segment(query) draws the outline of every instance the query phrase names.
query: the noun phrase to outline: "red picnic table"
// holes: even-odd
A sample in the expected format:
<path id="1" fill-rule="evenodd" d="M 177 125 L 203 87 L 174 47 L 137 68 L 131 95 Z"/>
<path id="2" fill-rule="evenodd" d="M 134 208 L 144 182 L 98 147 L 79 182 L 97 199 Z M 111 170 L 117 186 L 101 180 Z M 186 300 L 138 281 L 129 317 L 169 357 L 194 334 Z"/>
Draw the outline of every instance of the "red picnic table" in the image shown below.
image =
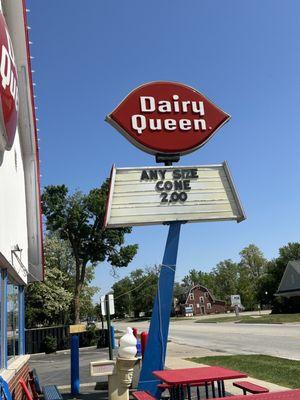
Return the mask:
<path id="1" fill-rule="evenodd" d="M 223 397 L 226 395 L 225 390 L 224 380 L 235 379 L 247 377 L 247 375 L 239 371 L 232 370 L 225 368 L 216 366 L 216 367 L 210 366 L 212 367 L 204 367 L 180 369 L 153 371 L 153 375 L 165 383 L 171 386 L 171 390 L 170 391 L 172 399 L 182 399 L 184 396 L 183 386 L 187 388 L 188 398 L 191 399 L 190 387 L 204 384 L 206 389 L 206 396 L 208 399 L 208 384 L 212 384 L 212 389 L 213 397 L 215 397 L 215 389 L 214 382 L 217 382 L 218 388 L 218 393 L 219 397 Z M 199 390 L 197 390 L 197 396 L 199 399 L 200 395 Z"/>
<path id="2" fill-rule="evenodd" d="M 271 392 L 260 394 L 254 394 L 250 396 L 251 400 L 300 400 L 300 389 L 297 389 L 293 390 L 288 390 L 277 392 Z M 245 400 L 245 396 L 243 395 L 238 395 L 233 397 L 234 400 Z M 220 398 L 214 400 L 219 400 L 224 398 Z"/>

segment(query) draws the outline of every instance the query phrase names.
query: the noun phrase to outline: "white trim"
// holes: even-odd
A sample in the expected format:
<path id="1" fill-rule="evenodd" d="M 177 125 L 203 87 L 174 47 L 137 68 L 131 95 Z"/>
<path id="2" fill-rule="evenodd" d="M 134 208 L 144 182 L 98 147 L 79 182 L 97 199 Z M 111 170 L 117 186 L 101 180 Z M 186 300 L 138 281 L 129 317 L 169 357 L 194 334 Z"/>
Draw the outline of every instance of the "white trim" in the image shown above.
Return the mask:
<path id="1" fill-rule="evenodd" d="M 11 359 L 8 365 L 7 369 L 4 369 L 0 371 L 0 376 L 5 380 L 8 382 L 12 379 L 25 364 L 29 361 L 30 357 L 30 355 L 25 355 L 21 356 L 18 356 L 13 359 Z"/>

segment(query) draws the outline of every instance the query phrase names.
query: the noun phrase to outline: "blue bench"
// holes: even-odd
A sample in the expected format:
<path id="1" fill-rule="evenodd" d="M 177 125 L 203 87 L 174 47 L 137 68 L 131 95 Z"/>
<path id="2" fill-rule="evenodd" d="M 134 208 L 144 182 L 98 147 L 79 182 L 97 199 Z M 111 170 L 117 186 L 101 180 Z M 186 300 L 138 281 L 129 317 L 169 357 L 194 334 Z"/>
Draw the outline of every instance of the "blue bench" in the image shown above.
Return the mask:
<path id="1" fill-rule="evenodd" d="M 44 400 L 62 400 L 63 398 L 56 385 L 46 385 L 41 388 L 40 381 L 35 369 L 33 369 L 30 373 L 30 377 L 31 377 L 35 387 L 37 394 L 43 394 L 44 398 Z"/>
<path id="2" fill-rule="evenodd" d="M 43 391 L 44 399 L 47 400 L 62 400 L 63 398 L 56 385 L 47 385 L 43 387 Z"/>

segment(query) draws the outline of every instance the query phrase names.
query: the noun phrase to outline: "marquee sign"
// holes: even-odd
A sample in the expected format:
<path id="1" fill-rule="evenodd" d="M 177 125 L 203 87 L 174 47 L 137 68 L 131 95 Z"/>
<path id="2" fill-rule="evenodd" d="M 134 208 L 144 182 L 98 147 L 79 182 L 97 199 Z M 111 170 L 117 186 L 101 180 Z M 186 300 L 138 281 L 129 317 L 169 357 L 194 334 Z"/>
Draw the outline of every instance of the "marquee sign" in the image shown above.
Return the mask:
<path id="1" fill-rule="evenodd" d="M 152 82 L 140 86 L 131 92 L 106 119 L 114 127 L 136 146 L 142 150 L 151 154 L 187 154 L 197 149 L 205 144 L 221 126 L 229 120 L 230 116 L 215 105 L 202 94 L 189 86 L 174 82 Z"/>
<path id="2" fill-rule="evenodd" d="M 0 11 L 0 126 L 1 124 L 0 133 L 0 149 L 9 151 L 13 144 L 18 120 L 19 95 L 18 92 L 18 81 L 16 64 L 13 49 L 12 43 L 3 14 Z"/>
<path id="3" fill-rule="evenodd" d="M 113 167 L 111 175 L 110 189 L 104 225 L 109 228 L 140 225 L 149 225 L 166 223 L 172 221 L 191 222 L 233 220 L 239 222 L 245 219 L 245 215 L 234 186 L 226 161 L 222 164 L 202 166 L 182 167 L 183 166 L 161 167 L 127 168 L 117 168 Z"/>

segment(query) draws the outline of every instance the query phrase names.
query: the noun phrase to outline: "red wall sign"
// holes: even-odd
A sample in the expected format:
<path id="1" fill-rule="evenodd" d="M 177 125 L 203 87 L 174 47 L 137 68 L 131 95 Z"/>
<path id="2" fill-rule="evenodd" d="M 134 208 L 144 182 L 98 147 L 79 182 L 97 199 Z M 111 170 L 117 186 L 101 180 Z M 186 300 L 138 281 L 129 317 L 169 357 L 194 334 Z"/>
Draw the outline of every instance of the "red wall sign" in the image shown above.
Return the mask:
<path id="1" fill-rule="evenodd" d="M 0 137 L 0 143 L 4 149 L 9 150 L 12 146 L 14 140 L 18 119 L 18 111 L 19 99 L 18 90 L 17 69 L 12 44 L 6 23 L 3 15 L 0 11 L 0 98 L 1 102 L 0 107 L 0 122 L 1 126 Z"/>
<path id="2" fill-rule="evenodd" d="M 228 121 L 230 116 L 224 112 L 196 90 L 180 83 L 172 82 L 152 82 L 140 86 L 131 92 L 106 119 L 130 141 L 139 148 L 151 154 L 187 154 L 204 145 L 222 125 Z"/>

